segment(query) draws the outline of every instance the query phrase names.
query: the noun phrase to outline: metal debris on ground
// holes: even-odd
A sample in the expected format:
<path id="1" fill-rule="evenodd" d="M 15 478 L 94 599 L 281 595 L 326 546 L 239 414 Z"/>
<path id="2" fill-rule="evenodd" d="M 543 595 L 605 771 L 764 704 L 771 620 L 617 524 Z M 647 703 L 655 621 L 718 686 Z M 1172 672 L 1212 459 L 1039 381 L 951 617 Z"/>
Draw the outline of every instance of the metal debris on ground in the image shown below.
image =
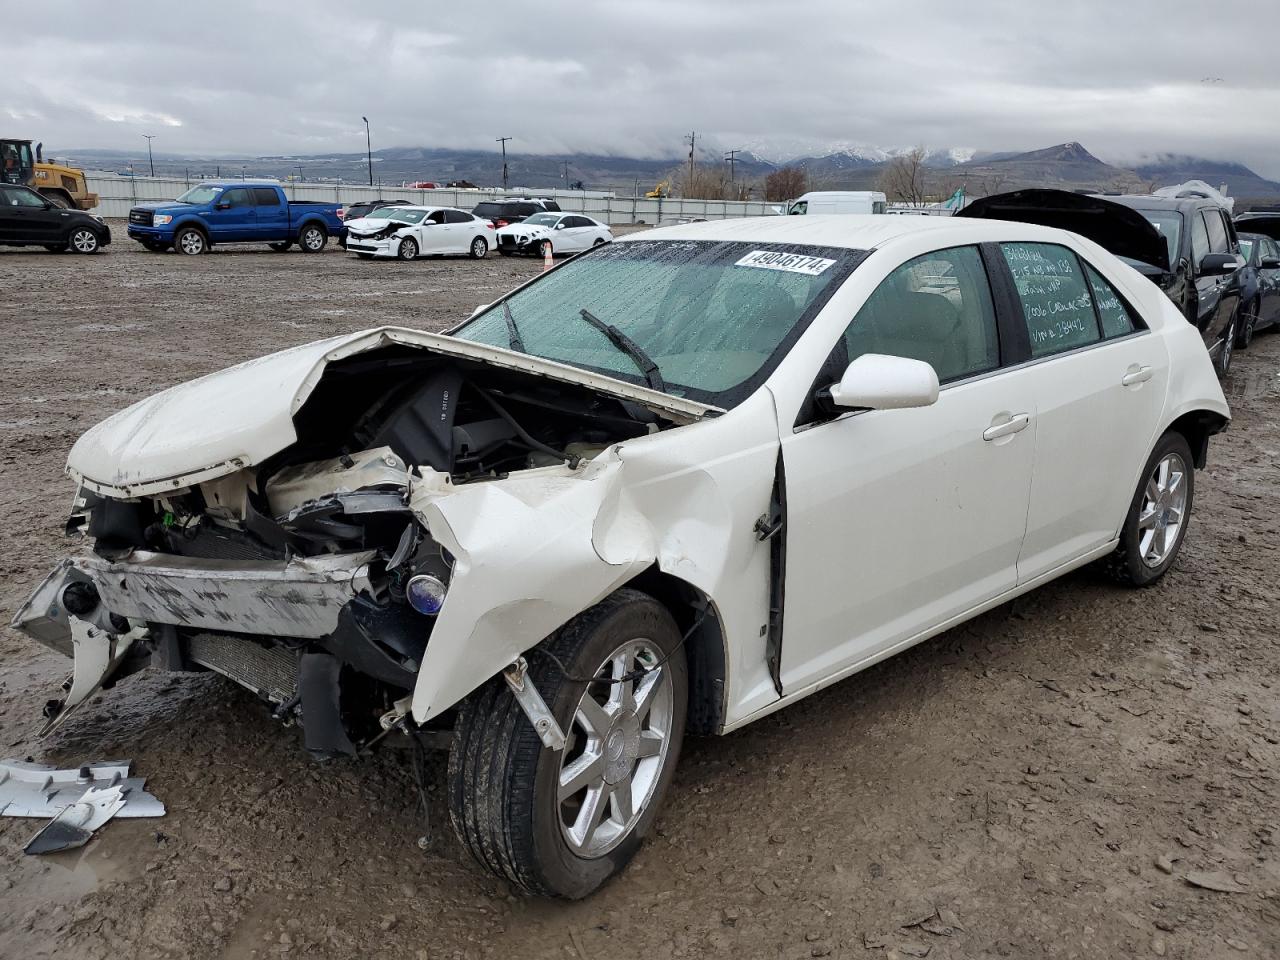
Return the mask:
<path id="1" fill-rule="evenodd" d="M 112 761 L 87 764 L 77 768 L 59 769 L 45 765 L 12 759 L 0 761 L 0 816 L 51 818 L 24 849 L 29 855 L 77 848 L 88 841 L 96 830 L 115 817 L 159 817 L 165 814 L 164 805 L 145 789 L 145 778 L 130 776 L 131 761 Z"/>

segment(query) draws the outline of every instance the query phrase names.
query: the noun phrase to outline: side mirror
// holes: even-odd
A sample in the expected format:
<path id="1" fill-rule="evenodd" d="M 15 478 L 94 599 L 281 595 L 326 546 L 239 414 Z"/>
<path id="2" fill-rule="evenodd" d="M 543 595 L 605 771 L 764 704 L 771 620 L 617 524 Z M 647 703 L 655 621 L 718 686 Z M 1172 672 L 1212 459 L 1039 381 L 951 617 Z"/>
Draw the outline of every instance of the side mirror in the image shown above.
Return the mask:
<path id="1" fill-rule="evenodd" d="M 1261 268 L 1266 269 L 1275 269 L 1280 268 L 1280 257 L 1263 257 L 1260 263 Z"/>
<path id="2" fill-rule="evenodd" d="M 897 409 L 929 406 L 936 402 L 939 392 L 939 382 L 934 368 L 924 361 L 894 356 L 875 354 L 864 354 L 850 363 L 839 382 L 826 390 L 834 407 L 846 409 Z"/>
<path id="3" fill-rule="evenodd" d="M 1233 273 L 1240 265 L 1239 259 L 1233 254 L 1225 253 L 1211 253 L 1205 255 L 1199 263 L 1199 272 L 1204 276 L 1218 276 Z"/>
<path id="4" fill-rule="evenodd" d="M 565 228 L 565 224 L 562 222 L 556 224 L 555 229 L 559 230 Z"/>

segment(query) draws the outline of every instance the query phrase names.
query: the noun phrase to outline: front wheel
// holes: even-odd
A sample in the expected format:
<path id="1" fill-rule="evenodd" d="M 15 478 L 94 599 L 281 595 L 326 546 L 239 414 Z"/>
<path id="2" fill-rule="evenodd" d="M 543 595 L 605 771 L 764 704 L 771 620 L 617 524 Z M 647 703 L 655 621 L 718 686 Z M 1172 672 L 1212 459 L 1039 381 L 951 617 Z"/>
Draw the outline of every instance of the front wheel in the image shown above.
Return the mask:
<path id="1" fill-rule="evenodd" d="M 415 240 L 411 237 L 405 237 L 401 241 L 397 251 L 397 255 L 400 260 L 409 261 L 416 259 L 418 255 L 418 246 Z"/>
<path id="2" fill-rule="evenodd" d="M 1185 536 L 1193 505 L 1194 493 L 1194 466 L 1190 446 L 1181 433 L 1169 432 L 1162 437 L 1148 459 L 1121 531 L 1120 541 L 1114 553 L 1104 561 L 1106 571 L 1119 582 L 1138 587 L 1150 585 L 1163 576 L 1175 561 Z"/>
<path id="3" fill-rule="evenodd" d="M 1236 338 L 1236 346 L 1240 349 L 1247 349 L 1252 341 L 1260 309 L 1260 302 L 1255 300 L 1248 308 L 1244 314 L 1243 321 Z"/>
<path id="4" fill-rule="evenodd" d="M 302 228 L 298 236 L 298 243 L 301 250 L 307 253 L 319 253 L 325 248 L 328 238 L 327 232 L 323 227 L 316 224 L 310 224 Z"/>
<path id="5" fill-rule="evenodd" d="M 684 731 L 688 693 L 687 667 L 677 626 L 667 609 L 644 593 L 624 588 L 573 619 L 529 655 L 529 675 L 567 735 L 563 751 L 546 749 L 502 678 L 494 678 L 463 702 L 454 731 L 448 769 L 450 819 L 460 839 L 482 866 L 534 894 L 578 899 L 593 892 L 625 867 L 651 829 L 674 774 Z M 562 670 L 543 649 L 565 665 Z"/>
<path id="6" fill-rule="evenodd" d="M 203 233 L 194 227 L 188 227 L 180 230 L 175 237 L 174 244 L 176 250 L 185 255 L 196 256 L 208 251 L 208 243 Z"/>
<path id="7" fill-rule="evenodd" d="M 72 230 L 69 239 L 69 245 L 71 249 L 80 254 L 92 254 L 98 252 L 100 245 L 97 233 L 89 228 L 82 227 Z"/>
<path id="8" fill-rule="evenodd" d="M 1221 347 L 1215 362 L 1215 368 L 1219 378 L 1224 378 L 1228 375 L 1233 357 L 1239 325 L 1239 312 L 1233 317 L 1228 328 L 1225 332 Z"/>
<path id="9" fill-rule="evenodd" d="M 488 244 L 484 237 L 477 236 L 473 240 L 470 246 L 469 253 L 473 259 L 481 259 L 485 257 L 488 251 Z"/>

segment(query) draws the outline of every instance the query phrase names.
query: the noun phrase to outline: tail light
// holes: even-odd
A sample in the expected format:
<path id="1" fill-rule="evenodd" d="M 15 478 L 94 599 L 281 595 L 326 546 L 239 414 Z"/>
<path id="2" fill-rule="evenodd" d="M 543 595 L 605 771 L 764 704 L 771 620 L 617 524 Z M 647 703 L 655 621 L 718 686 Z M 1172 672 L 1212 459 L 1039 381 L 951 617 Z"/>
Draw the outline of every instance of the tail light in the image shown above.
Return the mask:
<path id="1" fill-rule="evenodd" d="M 508 221 L 500 219 L 496 221 L 496 227 L 500 228 L 504 227 L 508 225 Z"/>
<path id="2" fill-rule="evenodd" d="M 345 209 L 340 207 L 336 211 L 336 215 L 339 220 L 343 220 L 345 217 Z"/>

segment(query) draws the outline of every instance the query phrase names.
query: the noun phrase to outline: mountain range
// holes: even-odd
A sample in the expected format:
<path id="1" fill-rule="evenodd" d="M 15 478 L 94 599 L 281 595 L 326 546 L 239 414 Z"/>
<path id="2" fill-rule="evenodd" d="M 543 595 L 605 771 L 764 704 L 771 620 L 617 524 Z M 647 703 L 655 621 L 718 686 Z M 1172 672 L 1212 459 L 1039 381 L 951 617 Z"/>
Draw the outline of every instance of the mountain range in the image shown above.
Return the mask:
<path id="1" fill-rule="evenodd" d="M 1170 154 L 1149 155 L 1130 167 L 1110 164 L 1098 158 L 1077 142 L 1069 142 L 1026 152 L 985 152 L 961 149 L 931 150 L 922 158 L 931 190 L 948 192 L 962 185 L 972 195 L 1030 187 L 1109 192 L 1142 191 L 1195 178 L 1226 187 L 1244 209 L 1250 201 L 1262 203 L 1280 201 L 1280 183 L 1263 177 L 1241 163 Z M 512 152 L 507 156 L 510 189 L 579 188 L 641 194 L 683 169 L 684 159 L 631 157 L 594 154 L 528 155 Z M 156 153 L 155 166 L 157 175 L 297 178 L 358 183 L 368 180 L 370 164 L 365 153 L 288 156 L 222 157 Z M 756 183 L 783 165 L 801 167 L 808 175 L 811 189 L 875 189 L 887 165 L 910 151 L 843 144 L 818 153 L 772 160 L 750 148 L 737 154 L 733 175 L 739 182 Z M 397 147 L 373 151 L 372 164 L 374 180 L 388 186 L 427 179 L 443 183 L 460 179 L 483 186 L 502 183 L 502 157 L 498 152 L 425 147 Z M 87 169 L 149 173 L 147 158 L 131 151 L 71 150 L 70 158 Z M 698 164 L 722 163 L 719 152 L 694 158 Z M 765 151 L 778 158 L 786 152 Z"/>

